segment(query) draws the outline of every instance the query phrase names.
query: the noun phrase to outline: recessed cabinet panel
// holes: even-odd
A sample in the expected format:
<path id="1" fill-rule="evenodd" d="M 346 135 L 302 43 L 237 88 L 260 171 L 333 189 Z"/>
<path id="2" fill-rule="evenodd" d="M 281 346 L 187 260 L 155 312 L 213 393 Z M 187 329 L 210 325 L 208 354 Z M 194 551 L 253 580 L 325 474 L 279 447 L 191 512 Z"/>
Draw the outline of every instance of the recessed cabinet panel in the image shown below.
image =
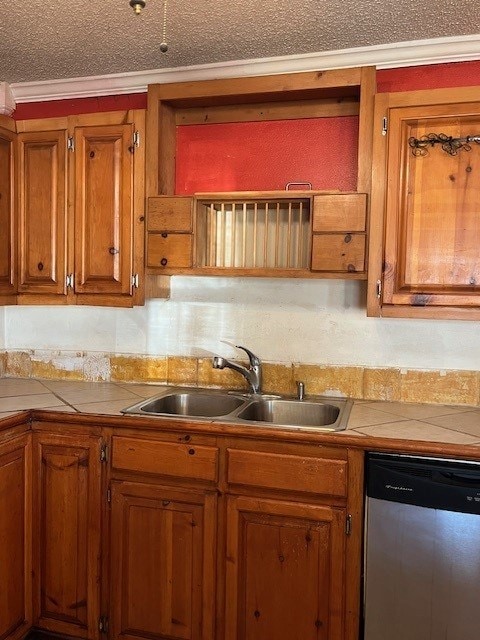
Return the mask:
<path id="1" fill-rule="evenodd" d="M 229 496 L 227 511 L 226 637 L 230 640 L 293 640 L 344 640 L 343 614 L 344 592 L 343 576 L 345 535 L 343 529 L 345 510 L 321 506 L 306 505 L 248 497 Z"/>
<path id="2" fill-rule="evenodd" d="M 19 177 L 19 292 L 65 294 L 66 263 L 66 142 L 67 136 L 66 131 L 22 132 L 18 135 Z"/>
<path id="3" fill-rule="evenodd" d="M 36 482 L 34 497 L 34 514 L 38 528 L 34 540 L 34 565 L 35 569 L 34 594 L 34 609 L 36 625 L 53 632 L 84 638 L 95 638 L 98 634 L 99 602 L 100 514 L 100 439 L 84 437 L 61 437 L 39 434 L 34 435 L 34 475 Z"/>
<path id="4" fill-rule="evenodd" d="M 112 639 L 212 640 L 213 635 L 215 515 L 216 496 L 195 491 L 133 483 L 114 483 L 112 487 L 112 557 L 111 593 L 112 611 Z"/>
<path id="5" fill-rule="evenodd" d="M 0 541 L 0 638 L 4 639 L 14 633 L 18 634 L 23 629 L 23 637 L 31 624 L 31 562 L 30 547 L 31 543 L 30 468 L 31 451 L 30 436 L 23 436 L 0 446 Z"/>
<path id="6" fill-rule="evenodd" d="M 14 209 L 15 205 L 14 192 L 14 159 L 15 133 L 0 127 L 0 227 L 2 231 L 0 235 L 0 295 L 14 294 L 16 290 L 15 283 L 14 247 L 16 246 L 15 237 L 15 226 Z"/>
<path id="7" fill-rule="evenodd" d="M 77 293 L 129 294 L 131 285 L 133 216 L 132 197 L 133 154 L 132 146 L 133 125 L 77 128 L 75 132 L 75 215 L 75 272 L 76 276 L 75 289 Z"/>

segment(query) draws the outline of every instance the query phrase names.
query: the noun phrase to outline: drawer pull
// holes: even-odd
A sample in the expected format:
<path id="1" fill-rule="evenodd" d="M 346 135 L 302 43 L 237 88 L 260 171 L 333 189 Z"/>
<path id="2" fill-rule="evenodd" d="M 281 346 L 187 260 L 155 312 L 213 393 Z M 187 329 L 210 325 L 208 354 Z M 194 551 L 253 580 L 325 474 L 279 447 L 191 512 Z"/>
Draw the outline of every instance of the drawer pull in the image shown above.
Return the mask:
<path id="1" fill-rule="evenodd" d="M 166 238 L 168 237 L 168 233 L 165 232 L 164 231 L 161 235 L 162 238 Z"/>
<path id="2" fill-rule="evenodd" d="M 167 506 L 171 503 L 170 502 L 169 500 L 162 500 L 162 505 L 166 507 Z"/>
<path id="3" fill-rule="evenodd" d="M 347 234 L 344 239 L 345 243 L 349 244 L 352 240 L 352 236 L 351 234 Z"/>
<path id="4" fill-rule="evenodd" d="M 169 261 L 165 258 L 163 258 L 160 260 L 160 264 L 163 266 L 166 266 L 168 262 Z"/>
<path id="5" fill-rule="evenodd" d="M 189 455 L 194 455 L 195 453 L 195 449 L 192 448 L 188 450 Z"/>

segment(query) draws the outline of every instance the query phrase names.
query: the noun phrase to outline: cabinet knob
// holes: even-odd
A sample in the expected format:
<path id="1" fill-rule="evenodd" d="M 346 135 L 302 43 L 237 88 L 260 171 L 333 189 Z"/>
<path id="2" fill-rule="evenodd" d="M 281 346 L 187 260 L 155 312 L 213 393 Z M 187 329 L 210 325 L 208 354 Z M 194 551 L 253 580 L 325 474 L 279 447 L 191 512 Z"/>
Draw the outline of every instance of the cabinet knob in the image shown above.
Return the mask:
<path id="1" fill-rule="evenodd" d="M 41 262 L 39 262 L 37 266 L 37 267 L 39 271 L 43 271 L 44 267 L 43 263 Z"/>
<path id="2" fill-rule="evenodd" d="M 189 455 L 194 455 L 195 453 L 195 449 L 192 448 L 188 450 Z"/>
<path id="3" fill-rule="evenodd" d="M 108 250 L 111 255 L 115 255 L 119 253 L 119 249 L 118 249 L 114 247 L 110 247 Z"/>
<path id="4" fill-rule="evenodd" d="M 160 260 L 160 264 L 163 266 L 166 266 L 168 262 L 169 261 L 165 258 L 163 258 Z"/>
<path id="5" fill-rule="evenodd" d="M 347 234 L 344 239 L 345 243 L 350 243 L 352 239 L 352 235 L 351 234 Z"/>
<path id="6" fill-rule="evenodd" d="M 168 233 L 164 232 L 162 232 L 161 235 L 162 238 L 166 238 L 168 237 Z"/>

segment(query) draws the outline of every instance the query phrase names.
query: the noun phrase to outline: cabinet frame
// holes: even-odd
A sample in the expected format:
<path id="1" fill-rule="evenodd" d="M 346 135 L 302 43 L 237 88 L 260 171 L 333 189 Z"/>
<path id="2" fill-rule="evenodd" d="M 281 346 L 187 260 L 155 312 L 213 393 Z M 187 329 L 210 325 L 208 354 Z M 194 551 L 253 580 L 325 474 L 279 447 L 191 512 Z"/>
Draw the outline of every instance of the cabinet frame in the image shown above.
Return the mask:
<path id="1" fill-rule="evenodd" d="M 0 304 L 15 304 L 16 300 L 17 286 L 16 258 L 17 250 L 17 212 L 16 189 L 16 177 L 17 173 L 16 164 L 16 136 L 15 123 L 12 119 L 0 114 L 0 141 L 4 142 L 8 147 L 7 153 L 9 157 L 9 173 L 1 180 L 4 180 L 3 187 L 8 189 L 8 200 L 2 190 L 2 206 L 6 220 L 6 229 L 1 230 L 9 245 L 5 256 L 1 256 L 5 267 L 4 273 L 0 277 Z"/>

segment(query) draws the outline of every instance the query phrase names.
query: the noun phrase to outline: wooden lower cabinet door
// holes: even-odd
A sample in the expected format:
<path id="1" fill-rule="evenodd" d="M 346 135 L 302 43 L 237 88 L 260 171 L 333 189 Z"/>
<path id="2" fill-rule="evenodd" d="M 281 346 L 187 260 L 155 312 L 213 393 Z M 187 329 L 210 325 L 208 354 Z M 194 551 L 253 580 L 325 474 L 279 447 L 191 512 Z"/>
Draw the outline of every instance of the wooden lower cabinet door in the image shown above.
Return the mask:
<path id="1" fill-rule="evenodd" d="M 111 638 L 136 639 L 143 638 L 151 640 L 158 639 L 213 640 L 215 589 L 214 569 L 215 565 L 216 494 L 129 482 L 112 482 L 111 545 Z"/>
<path id="2" fill-rule="evenodd" d="M 30 436 L 25 434 L 0 445 L 0 640 L 7 638 L 21 638 L 25 636 L 31 624 L 31 485 L 30 481 L 31 467 L 31 453 Z"/>
<path id="3" fill-rule="evenodd" d="M 319 506 L 250 497 L 229 497 L 227 509 L 226 624 L 225 640 L 344 640 L 344 587 L 345 509 Z"/>
<path id="4" fill-rule="evenodd" d="M 97 638 L 100 613 L 100 544 L 101 509 L 100 438 L 85 436 L 60 436 L 41 433 L 34 433 L 34 521 L 36 525 L 34 536 L 34 625 L 41 629 L 65 635 L 91 639 Z"/>

